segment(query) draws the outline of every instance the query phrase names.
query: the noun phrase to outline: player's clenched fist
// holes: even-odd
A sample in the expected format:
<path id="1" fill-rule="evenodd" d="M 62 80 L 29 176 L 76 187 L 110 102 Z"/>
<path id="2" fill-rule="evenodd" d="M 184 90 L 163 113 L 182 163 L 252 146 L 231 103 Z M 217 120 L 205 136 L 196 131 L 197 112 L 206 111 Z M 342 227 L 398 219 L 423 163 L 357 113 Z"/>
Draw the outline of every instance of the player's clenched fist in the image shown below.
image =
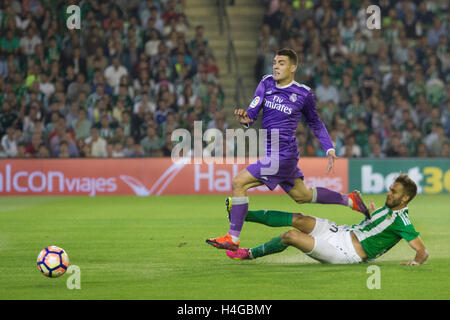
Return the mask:
<path id="1" fill-rule="evenodd" d="M 242 124 L 248 124 L 252 122 L 252 121 L 249 117 L 247 113 L 244 109 L 235 109 L 234 114 L 237 120 Z"/>

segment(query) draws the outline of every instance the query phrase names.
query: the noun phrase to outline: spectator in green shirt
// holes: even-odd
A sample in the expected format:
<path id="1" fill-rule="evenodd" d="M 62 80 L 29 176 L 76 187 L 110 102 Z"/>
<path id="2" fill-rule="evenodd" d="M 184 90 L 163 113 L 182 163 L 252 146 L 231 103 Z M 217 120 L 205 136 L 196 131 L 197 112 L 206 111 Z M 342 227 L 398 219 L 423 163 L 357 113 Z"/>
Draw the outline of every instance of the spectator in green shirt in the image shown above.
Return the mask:
<path id="1" fill-rule="evenodd" d="M 85 139 L 89 137 L 90 135 L 91 123 L 90 121 L 86 119 L 86 110 L 82 108 L 80 108 L 78 112 L 78 118 L 73 121 L 71 125 L 74 130 L 77 141 L 79 139 Z"/>
<path id="2" fill-rule="evenodd" d="M 0 112 L 0 133 L 3 134 L 5 133 L 7 128 L 11 127 L 17 124 L 18 120 L 18 118 L 17 114 L 13 111 L 9 102 L 10 101 L 4 101 L 2 104 Z"/>
<path id="3" fill-rule="evenodd" d="M 357 128 L 357 121 L 356 121 L 358 118 L 365 117 L 366 113 L 366 109 L 364 104 L 360 102 L 360 99 L 359 94 L 354 94 L 352 97 L 352 102 L 345 110 L 345 116 L 347 120 L 348 118 L 352 130 L 356 130 Z"/>
<path id="4" fill-rule="evenodd" d="M 6 32 L 5 36 L 1 38 L 0 43 L 0 48 L 2 53 L 9 54 L 19 54 L 19 49 L 20 45 L 19 38 L 15 36 L 14 35 L 12 30 L 8 29 Z"/>
<path id="5" fill-rule="evenodd" d="M 360 146 L 362 152 L 362 156 L 368 156 L 370 155 L 369 136 L 369 132 L 365 123 L 363 119 L 358 119 L 357 124 L 357 128 L 354 132 L 354 135 L 356 144 Z"/>
<path id="6" fill-rule="evenodd" d="M 152 156 L 155 151 L 159 150 L 163 147 L 164 143 L 165 142 L 161 140 L 161 138 L 156 135 L 156 131 L 154 127 L 149 127 L 147 130 L 147 136 L 141 140 L 141 145 L 144 152 L 146 156 Z"/>
<path id="7" fill-rule="evenodd" d="M 49 42 L 49 46 L 47 48 L 46 56 L 48 61 L 50 62 L 54 61 L 58 61 L 60 57 L 60 51 L 57 45 L 57 41 L 55 37 L 51 37 Z"/>

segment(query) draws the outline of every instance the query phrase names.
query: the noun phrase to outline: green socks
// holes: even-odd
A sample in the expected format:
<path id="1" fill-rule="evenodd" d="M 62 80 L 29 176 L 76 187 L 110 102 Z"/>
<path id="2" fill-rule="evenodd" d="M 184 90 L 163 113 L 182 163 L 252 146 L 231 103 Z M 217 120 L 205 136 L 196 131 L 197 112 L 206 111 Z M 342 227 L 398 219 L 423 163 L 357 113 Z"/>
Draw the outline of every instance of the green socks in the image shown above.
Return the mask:
<path id="1" fill-rule="evenodd" d="M 272 227 L 276 227 L 291 226 L 292 224 L 293 214 L 289 212 L 278 211 L 272 210 L 259 210 L 253 211 L 249 210 L 245 220 L 246 221 L 254 222 L 266 225 Z M 258 258 L 263 256 L 272 254 L 280 252 L 284 250 L 289 246 L 281 241 L 281 235 L 265 243 L 250 250 L 251 256 L 253 258 Z"/>
<path id="2" fill-rule="evenodd" d="M 247 215 L 245 221 L 260 223 L 269 226 L 273 227 L 292 226 L 292 220 L 293 214 L 288 212 L 269 210 L 261 210 L 251 211 L 249 210 Z"/>
<path id="3" fill-rule="evenodd" d="M 253 258 L 258 258 L 263 256 L 272 254 L 280 252 L 285 250 L 288 246 L 288 244 L 283 243 L 281 240 L 281 236 L 277 236 L 279 237 L 274 238 L 267 242 L 250 250 L 251 256 Z"/>

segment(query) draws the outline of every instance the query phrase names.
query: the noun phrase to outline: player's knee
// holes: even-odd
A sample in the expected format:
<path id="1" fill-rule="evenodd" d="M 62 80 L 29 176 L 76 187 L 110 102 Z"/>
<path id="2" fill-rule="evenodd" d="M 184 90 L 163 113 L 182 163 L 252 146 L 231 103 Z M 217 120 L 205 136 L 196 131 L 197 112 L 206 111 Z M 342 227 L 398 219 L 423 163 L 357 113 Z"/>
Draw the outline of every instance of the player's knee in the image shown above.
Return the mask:
<path id="1" fill-rule="evenodd" d="M 305 220 L 305 216 L 301 213 L 293 213 L 292 220 L 292 226 L 296 227 L 301 226 L 304 220 Z"/>
<path id="2" fill-rule="evenodd" d="M 307 197 L 304 194 L 300 194 L 296 196 L 294 200 L 295 200 L 296 203 L 301 204 L 310 202 Z"/>
<path id="3" fill-rule="evenodd" d="M 234 191 L 244 189 L 245 183 L 245 181 L 244 181 L 237 176 L 233 178 L 232 183 L 232 190 Z"/>
<path id="4" fill-rule="evenodd" d="M 232 181 L 232 191 L 235 192 L 241 193 L 242 192 L 246 192 L 249 187 L 249 182 L 250 182 L 247 176 L 238 174 L 238 175 L 233 178 Z"/>
<path id="5" fill-rule="evenodd" d="M 283 243 L 287 244 L 291 244 L 294 240 L 296 237 L 298 232 L 295 230 L 288 230 L 288 231 L 282 234 L 281 239 Z"/>
<path id="6" fill-rule="evenodd" d="M 296 193 L 294 197 L 293 198 L 296 202 L 296 203 L 300 204 L 307 203 L 311 202 L 312 198 L 312 195 L 309 189 L 305 189 Z"/>

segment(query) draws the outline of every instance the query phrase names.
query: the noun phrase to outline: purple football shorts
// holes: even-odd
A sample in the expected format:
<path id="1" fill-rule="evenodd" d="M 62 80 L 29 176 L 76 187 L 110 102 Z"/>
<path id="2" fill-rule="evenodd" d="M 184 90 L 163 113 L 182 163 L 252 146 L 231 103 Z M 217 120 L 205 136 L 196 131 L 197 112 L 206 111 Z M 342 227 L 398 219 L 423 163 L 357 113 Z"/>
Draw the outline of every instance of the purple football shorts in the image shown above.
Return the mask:
<path id="1" fill-rule="evenodd" d="M 264 161 L 262 164 L 260 160 L 246 167 L 250 174 L 266 185 L 271 191 L 275 189 L 278 185 L 287 193 L 291 190 L 295 183 L 295 178 L 301 178 L 303 181 L 304 175 L 298 167 L 298 160 L 294 159 L 284 160 L 280 159 L 277 171 L 272 173 L 270 170 L 266 170 L 270 167 L 270 163 L 266 165 Z M 271 172 L 267 174 L 263 171 Z"/>

